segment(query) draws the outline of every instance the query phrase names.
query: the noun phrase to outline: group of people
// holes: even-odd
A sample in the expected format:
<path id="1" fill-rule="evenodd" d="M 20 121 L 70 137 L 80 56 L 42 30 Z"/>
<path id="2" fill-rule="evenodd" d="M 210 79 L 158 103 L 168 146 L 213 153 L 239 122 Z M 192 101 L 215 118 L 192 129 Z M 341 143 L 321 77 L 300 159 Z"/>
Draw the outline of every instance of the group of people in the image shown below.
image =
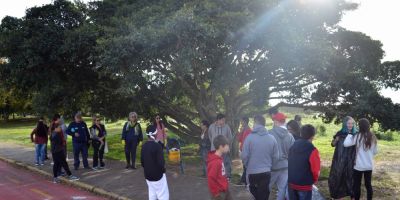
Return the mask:
<path id="1" fill-rule="evenodd" d="M 255 200 L 264 200 L 269 198 L 271 189 L 276 186 L 277 192 L 276 199 L 304 200 L 311 199 L 313 186 L 318 180 L 320 169 L 320 158 L 318 150 L 312 143 L 317 131 L 310 123 L 301 127 L 301 119 L 298 115 L 294 120 L 287 121 L 287 116 L 280 112 L 270 113 L 274 128 L 267 130 L 266 126 L 266 119 L 260 115 L 255 116 L 253 120 L 253 128 L 249 124 L 250 119 L 244 116 L 241 120 L 241 128 L 237 135 L 239 152 L 243 165 L 243 171 L 240 184 L 245 184 Z M 353 118 L 345 117 L 343 127 L 333 138 L 332 145 L 335 149 L 329 179 L 329 188 L 332 198 L 339 199 L 349 196 L 354 199 L 360 199 L 361 178 L 364 176 L 367 193 L 367 199 L 372 199 L 371 173 L 373 168 L 373 157 L 377 152 L 377 141 L 375 136 L 370 130 L 370 122 L 366 119 L 361 119 L 358 124 L 359 130 Z M 78 112 L 67 128 L 64 124 L 63 120 L 59 115 L 55 115 L 49 128 L 41 118 L 30 136 L 36 147 L 35 165 L 43 165 L 45 157 L 47 138 L 51 140 L 51 150 L 54 163 L 53 167 L 54 181 L 58 183 L 58 177 L 66 173 L 72 181 L 79 179 L 71 174 L 66 159 L 66 146 L 67 134 L 72 137 L 74 161 L 74 169 L 78 170 L 80 163 L 79 155 L 81 154 L 84 168 L 90 168 L 87 160 L 90 141 L 93 147 L 93 169 L 97 170 L 105 166 L 103 158 L 107 132 L 99 117 L 95 117 L 92 125 L 89 129 Z M 214 123 L 210 123 L 204 119 L 201 123 L 200 148 L 203 175 L 207 178 L 211 199 L 232 199 L 229 188 L 232 170 L 232 162 L 230 154 L 234 138 L 223 114 L 218 114 Z M 140 162 L 144 169 L 144 174 L 148 187 L 149 199 L 169 200 L 169 191 L 165 171 L 164 150 L 166 146 L 167 135 L 165 125 L 162 121 L 160 115 L 156 115 L 153 122 L 146 128 L 147 141 L 142 145 Z M 144 139 L 137 113 L 131 112 L 127 121 L 122 128 L 121 140 L 124 145 L 127 169 L 136 169 L 136 151 L 138 146 Z M 66 172 L 61 172 L 62 167 Z"/>
<path id="2" fill-rule="evenodd" d="M 313 185 L 318 181 L 321 165 L 318 149 L 312 143 L 316 133 L 315 127 L 309 124 L 301 126 L 301 117 L 296 115 L 295 119 L 286 123 L 286 115 L 280 112 L 271 113 L 273 124 L 272 130 L 266 130 L 266 119 L 259 115 L 254 117 L 253 129 L 249 125 L 249 118 L 245 117 L 241 118 L 241 128 L 238 134 L 239 150 L 243 165 L 243 173 L 240 181 L 245 184 L 254 198 L 258 200 L 264 200 L 269 198 L 271 189 L 276 186 L 277 191 L 276 200 L 311 200 Z M 346 116 L 341 130 L 333 137 L 332 145 L 335 149 L 329 179 L 329 188 L 332 198 L 339 199 L 349 196 L 353 199 L 359 200 L 362 175 L 364 177 L 368 200 L 372 198 L 373 192 L 371 184 L 371 177 L 373 166 L 373 158 L 377 151 L 377 140 L 375 136 L 370 130 L 371 125 L 367 119 L 361 119 L 358 124 L 359 130 L 353 118 Z M 232 137 L 230 129 L 225 123 L 225 117 L 220 114 L 217 118 L 216 122 L 211 125 L 206 121 L 202 121 L 201 125 L 202 129 L 200 144 L 200 152 L 203 162 L 203 173 L 208 177 L 208 184 L 212 199 L 219 199 L 223 200 L 232 199 L 229 190 L 231 167 L 229 152 L 232 146 Z"/>

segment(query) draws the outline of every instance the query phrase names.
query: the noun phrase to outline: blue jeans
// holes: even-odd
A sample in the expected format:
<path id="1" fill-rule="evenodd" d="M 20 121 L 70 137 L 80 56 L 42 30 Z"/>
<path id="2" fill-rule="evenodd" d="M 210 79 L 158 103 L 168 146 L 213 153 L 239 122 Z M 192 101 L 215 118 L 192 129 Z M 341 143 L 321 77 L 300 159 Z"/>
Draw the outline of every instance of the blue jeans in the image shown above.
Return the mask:
<path id="1" fill-rule="evenodd" d="M 35 144 L 35 160 L 37 164 L 41 164 L 44 163 L 45 157 L 45 146 L 47 145 L 43 144 Z"/>
<path id="2" fill-rule="evenodd" d="M 80 164 L 79 154 L 82 154 L 82 159 L 84 167 L 87 168 L 89 167 L 88 160 L 88 145 L 85 143 L 73 143 L 73 147 L 74 161 L 74 165 L 75 169 L 78 169 Z"/>
<path id="3" fill-rule="evenodd" d="M 303 191 L 295 190 L 289 187 L 288 188 L 289 196 L 289 200 L 311 200 L 312 198 L 312 190 L 308 191 Z"/>
<path id="4" fill-rule="evenodd" d="M 202 169 L 203 175 L 207 177 L 207 161 L 208 151 L 207 149 L 203 149 L 203 147 L 200 151 L 200 155 L 202 160 Z"/>

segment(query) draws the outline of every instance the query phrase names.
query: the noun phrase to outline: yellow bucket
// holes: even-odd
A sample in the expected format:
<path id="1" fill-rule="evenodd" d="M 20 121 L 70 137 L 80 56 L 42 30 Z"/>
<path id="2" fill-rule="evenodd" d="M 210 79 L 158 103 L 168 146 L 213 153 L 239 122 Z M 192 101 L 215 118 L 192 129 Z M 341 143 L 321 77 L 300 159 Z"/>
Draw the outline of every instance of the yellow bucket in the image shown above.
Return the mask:
<path id="1" fill-rule="evenodd" d="M 170 162 L 175 163 L 179 163 L 180 161 L 180 150 L 175 150 L 177 151 L 169 151 L 169 153 L 168 158 Z"/>

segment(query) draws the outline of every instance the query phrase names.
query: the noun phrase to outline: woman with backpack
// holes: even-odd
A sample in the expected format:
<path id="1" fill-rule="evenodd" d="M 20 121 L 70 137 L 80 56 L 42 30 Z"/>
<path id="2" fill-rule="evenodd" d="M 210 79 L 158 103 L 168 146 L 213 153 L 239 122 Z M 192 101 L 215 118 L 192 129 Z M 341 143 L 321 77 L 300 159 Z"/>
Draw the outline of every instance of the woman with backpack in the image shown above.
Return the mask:
<path id="1" fill-rule="evenodd" d="M 105 127 L 101 122 L 101 118 L 97 116 L 94 119 L 93 125 L 89 128 L 90 136 L 92 141 L 93 151 L 93 169 L 96 170 L 104 168 L 105 164 L 103 160 L 105 147 L 105 141 L 107 133 Z M 100 161 L 100 165 L 99 167 L 99 163 Z"/>
<path id="2" fill-rule="evenodd" d="M 131 169 L 136 169 L 135 163 L 136 159 L 136 152 L 138 144 L 142 141 L 143 141 L 143 136 L 141 127 L 139 122 L 138 121 L 138 116 L 136 112 L 133 112 L 129 113 L 129 121 L 124 124 L 122 132 L 122 139 L 121 137 L 122 142 L 125 146 L 125 153 L 127 165 L 126 164 L 126 169 L 133 168 Z"/>
<path id="3" fill-rule="evenodd" d="M 364 176 L 364 181 L 367 193 L 367 200 L 371 200 L 373 195 L 373 191 L 371 183 L 372 174 L 374 158 L 373 158 L 377 153 L 377 139 L 375 135 L 370 131 L 370 122 L 364 118 L 359 120 L 359 133 L 356 135 L 348 135 L 344 142 L 344 147 L 351 147 L 355 146 L 356 150 L 356 157 L 353 174 L 354 185 L 353 186 L 354 199 L 359 200 L 361 192 L 361 184 L 362 176 Z"/>
<path id="4" fill-rule="evenodd" d="M 44 165 L 45 155 L 45 148 L 47 143 L 48 129 L 47 125 L 44 123 L 44 119 L 41 117 L 38 122 L 36 128 L 34 128 L 30 135 L 31 139 L 31 140 L 35 145 L 35 164 L 36 166 L 40 165 Z"/>

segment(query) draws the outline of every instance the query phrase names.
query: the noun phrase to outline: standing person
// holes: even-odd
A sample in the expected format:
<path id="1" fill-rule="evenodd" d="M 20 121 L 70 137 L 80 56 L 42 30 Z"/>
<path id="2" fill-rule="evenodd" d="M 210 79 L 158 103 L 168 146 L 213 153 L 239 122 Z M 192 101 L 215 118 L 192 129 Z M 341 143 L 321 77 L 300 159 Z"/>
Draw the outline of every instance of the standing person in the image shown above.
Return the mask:
<path id="1" fill-rule="evenodd" d="M 227 138 L 229 143 L 229 147 L 231 148 L 233 138 L 232 133 L 230 128 L 225 122 L 225 115 L 221 114 L 217 114 L 217 121 L 210 125 L 208 132 L 208 136 L 211 143 L 211 151 L 215 151 L 217 149 L 216 148 L 213 144 L 213 140 L 219 135 L 223 135 Z M 231 176 L 231 158 L 229 153 L 223 155 L 224 163 L 225 168 L 228 179 L 229 180 Z"/>
<path id="2" fill-rule="evenodd" d="M 247 117 L 242 117 L 241 122 L 241 129 L 239 133 L 238 132 L 239 148 L 239 153 L 243 152 L 242 151 L 244 142 L 247 137 L 252 131 L 252 130 L 249 126 L 249 118 Z M 247 185 L 246 176 L 246 168 L 243 163 L 243 172 L 240 180 L 239 185 L 243 183 L 243 184 Z"/>
<path id="3" fill-rule="evenodd" d="M 157 114 L 154 119 L 153 124 L 154 128 L 155 126 L 157 130 L 156 141 L 158 142 L 165 148 L 167 136 L 166 132 L 165 125 L 161 119 L 160 115 L 158 114 Z"/>
<path id="4" fill-rule="evenodd" d="M 273 163 L 271 176 L 270 191 L 275 184 L 278 190 L 277 197 L 278 200 L 284 200 L 286 195 L 287 188 L 288 172 L 288 156 L 290 147 L 294 144 L 294 137 L 290 134 L 286 128 L 286 115 L 280 112 L 279 112 L 272 116 L 274 126 L 269 133 L 276 139 L 278 145 L 279 151 L 279 158 L 277 162 Z"/>
<path id="5" fill-rule="evenodd" d="M 64 138 L 65 143 L 67 144 L 68 135 L 67 132 L 67 126 L 65 124 L 64 118 L 62 115 L 60 118 L 60 126 L 62 130 Z M 65 145 L 64 151 L 66 158 L 67 161 L 68 159 L 67 145 Z"/>
<path id="6" fill-rule="evenodd" d="M 65 170 L 68 176 L 71 181 L 79 180 L 79 178 L 72 175 L 65 157 L 64 150 L 64 144 L 65 146 L 64 138 L 61 127 L 58 123 L 52 123 L 51 128 L 50 126 L 51 134 L 51 150 L 54 163 L 53 168 L 53 182 L 56 183 L 60 182 L 58 178 L 59 173 L 61 166 Z"/>
<path id="7" fill-rule="evenodd" d="M 125 146 L 125 154 L 127 165 L 126 164 L 126 169 L 133 168 L 131 169 L 136 169 L 136 164 L 135 166 L 136 159 L 136 155 L 137 147 L 142 140 L 143 142 L 143 138 L 142 129 L 139 122 L 138 121 L 138 116 L 136 112 L 133 112 L 129 113 L 129 121 L 125 123 L 125 124 L 122 131 L 122 140 Z"/>
<path id="8" fill-rule="evenodd" d="M 341 199 L 347 196 L 353 197 L 353 169 L 355 158 L 355 154 L 356 152 L 354 147 L 345 148 L 343 143 L 348 134 L 356 135 L 357 131 L 354 119 L 348 116 L 343 119 L 342 129 L 335 134 L 331 144 L 335 149 L 330 170 L 328 181 L 329 189 L 331 197 L 335 199 Z"/>
<path id="9" fill-rule="evenodd" d="M 90 134 L 87 127 L 86 123 L 82 120 L 82 114 L 79 112 L 75 114 L 74 121 L 70 123 L 67 129 L 67 134 L 71 136 L 72 136 L 73 151 L 74 157 L 74 169 L 78 171 L 80 163 L 79 154 L 83 155 L 82 156 L 82 158 L 83 164 L 85 169 L 91 169 L 89 168 L 88 159 L 88 146 L 90 138 Z"/>
<path id="10" fill-rule="evenodd" d="M 289 200 L 312 200 L 312 190 L 313 184 L 317 183 L 320 172 L 320 158 L 319 153 L 317 148 L 315 148 L 312 142 L 316 133 L 315 128 L 311 125 L 304 125 L 301 129 L 301 133 L 302 139 L 297 139 L 290 149 L 289 153 L 288 162 L 288 180 L 289 188 L 288 186 L 289 196 Z"/>
<path id="11" fill-rule="evenodd" d="M 226 176 L 226 172 L 222 158 L 224 154 L 229 154 L 230 144 L 226 137 L 222 135 L 218 135 L 213 139 L 213 144 L 216 150 L 209 152 L 208 156 L 207 165 L 207 171 L 208 185 L 211 195 L 212 200 L 231 200 L 232 198 L 229 191 L 229 184 L 228 180 Z"/>
<path id="12" fill-rule="evenodd" d="M 276 161 L 278 160 L 279 156 L 279 147 L 275 138 L 270 134 L 269 135 L 265 126 L 266 122 L 263 116 L 258 115 L 254 117 L 254 125 L 253 130 L 244 142 L 243 149 L 241 156 L 242 161 L 245 167 L 246 167 L 247 179 L 249 182 L 249 188 L 251 193 L 256 200 L 268 200 L 270 193 L 269 184 L 271 177 L 271 168 Z"/>
<path id="13" fill-rule="evenodd" d="M 359 126 L 360 132 L 356 135 L 348 134 L 344 142 L 344 146 L 347 147 L 356 146 L 356 159 L 354 167 L 353 177 L 354 181 L 353 189 L 354 195 L 355 200 L 359 200 L 361 193 L 361 184 L 362 176 L 364 176 L 364 181 L 367 193 L 367 200 L 372 200 L 373 195 L 373 191 L 371 183 L 372 174 L 374 159 L 373 157 L 377 154 L 377 141 L 376 137 L 370 130 L 370 122 L 364 118 L 359 120 Z"/>
<path id="14" fill-rule="evenodd" d="M 206 177 L 207 173 L 207 157 L 211 147 L 211 144 L 208 137 L 208 130 L 210 125 L 208 121 L 207 120 L 203 120 L 201 123 L 201 132 L 199 148 L 199 152 L 202 159 L 203 176 Z"/>
<path id="15" fill-rule="evenodd" d="M 297 123 L 298 121 L 298 123 L 301 127 L 302 122 L 301 124 L 302 119 L 301 115 L 295 115 L 294 119 Z"/>
<path id="16" fill-rule="evenodd" d="M 99 169 L 104 168 L 105 164 L 103 160 L 105 146 L 105 142 L 107 133 L 105 127 L 101 122 L 101 121 L 100 117 L 95 117 L 94 122 L 94 123 L 90 128 L 90 133 L 92 142 L 93 150 L 93 169 L 95 170 Z M 99 160 L 100 162 L 100 167 L 99 164 Z"/>
<path id="17" fill-rule="evenodd" d="M 155 141 L 155 137 L 158 131 L 152 124 L 146 130 L 148 137 L 148 141 L 143 144 L 141 152 L 141 163 L 144 170 L 144 174 L 148 188 L 149 200 L 169 200 L 169 192 L 168 185 L 165 173 L 166 172 L 164 156 L 163 155 L 163 148 L 159 143 Z"/>
<path id="18" fill-rule="evenodd" d="M 31 133 L 30 138 L 31 136 L 31 140 L 35 145 L 35 164 L 36 166 L 40 165 L 44 165 L 45 155 L 45 146 L 47 142 L 48 128 L 44 123 L 43 118 L 44 117 L 41 117 L 38 122 L 36 127 Z"/>
<path id="19" fill-rule="evenodd" d="M 294 137 L 295 141 L 299 139 L 301 139 L 300 132 L 301 128 L 299 123 L 298 122 L 294 120 L 290 120 L 287 124 L 287 129 L 290 134 Z"/>

